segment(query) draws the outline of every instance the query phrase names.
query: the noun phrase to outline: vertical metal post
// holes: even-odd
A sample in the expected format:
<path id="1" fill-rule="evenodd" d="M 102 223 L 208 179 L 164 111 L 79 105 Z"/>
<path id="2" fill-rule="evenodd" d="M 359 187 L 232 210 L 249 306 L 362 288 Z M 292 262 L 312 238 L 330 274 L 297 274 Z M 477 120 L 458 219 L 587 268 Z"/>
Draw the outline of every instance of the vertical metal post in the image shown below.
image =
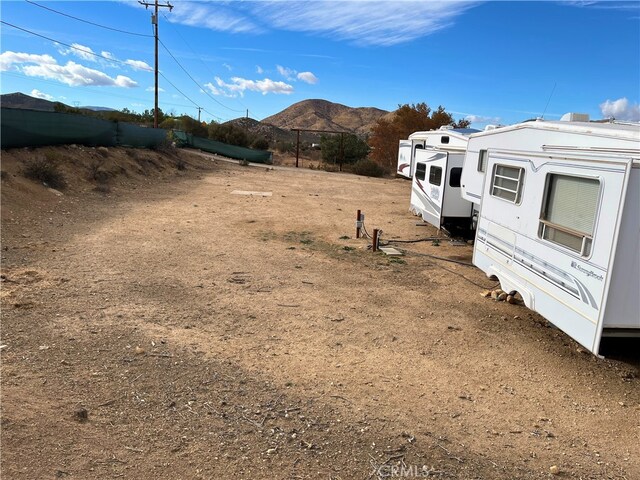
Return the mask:
<path id="1" fill-rule="evenodd" d="M 356 238 L 360 238 L 361 224 L 361 210 L 357 210 L 356 227 Z"/>
<path id="2" fill-rule="evenodd" d="M 372 241 L 373 243 L 372 247 L 372 251 L 375 252 L 378 250 L 378 229 L 374 229 L 373 232 L 373 237 Z"/>
<path id="3" fill-rule="evenodd" d="M 298 128 L 297 132 L 297 136 L 296 153 L 296 168 L 298 168 L 299 164 L 299 158 L 300 140 L 300 131 Z"/>
<path id="4" fill-rule="evenodd" d="M 339 170 L 342 171 L 342 168 L 344 160 L 344 135 L 342 132 L 340 135 L 340 159 Z"/>

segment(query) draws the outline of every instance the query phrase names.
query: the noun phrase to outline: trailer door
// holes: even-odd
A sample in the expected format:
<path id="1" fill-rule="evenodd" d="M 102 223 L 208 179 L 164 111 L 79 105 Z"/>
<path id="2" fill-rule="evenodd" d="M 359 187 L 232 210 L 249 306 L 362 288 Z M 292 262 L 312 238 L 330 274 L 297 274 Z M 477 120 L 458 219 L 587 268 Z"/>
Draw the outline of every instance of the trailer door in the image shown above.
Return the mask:
<path id="1" fill-rule="evenodd" d="M 416 185 L 420 191 L 424 207 L 422 210 L 422 216 L 424 220 L 438 228 L 442 227 L 442 212 L 447 165 L 448 154 L 446 152 L 425 150 L 419 150 L 416 155 L 416 160 L 425 163 L 426 169 L 424 179 L 416 179 Z"/>
<path id="2" fill-rule="evenodd" d="M 407 178 L 411 178 L 411 165 L 412 143 L 410 140 L 399 140 L 398 163 L 397 170 L 396 174 Z"/>

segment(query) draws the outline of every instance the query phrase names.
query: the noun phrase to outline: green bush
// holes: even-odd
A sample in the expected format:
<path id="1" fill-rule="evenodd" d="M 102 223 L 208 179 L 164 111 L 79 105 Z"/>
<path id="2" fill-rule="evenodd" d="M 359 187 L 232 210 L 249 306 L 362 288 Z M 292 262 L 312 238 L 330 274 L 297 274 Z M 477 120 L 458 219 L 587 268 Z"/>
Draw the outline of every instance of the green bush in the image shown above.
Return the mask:
<path id="1" fill-rule="evenodd" d="M 353 173 L 359 175 L 373 177 L 381 177 L 385 175 L 385 170 L 379 164 L 372 160 L 367 158 L 356 161 L 352 168 Z"/>
<path id="2" fill-rule="evenodd" d="M 57 189 L 65 188 L 66 182 L 62 173 L 55 162 L 47 158 L 40 157 L 27 162 L 26 163 L 23 169 L 24 176 L 30 179 L 41 182 L 52 188 Z"/>
<path id="3" fill-rule="evenodd" d="M 251 148 L 259 150 L 268 150 L 269 148 L 269 143 L 267 139 L 263 137 L 259 137 L 255 139 L 251 145 Z"/>

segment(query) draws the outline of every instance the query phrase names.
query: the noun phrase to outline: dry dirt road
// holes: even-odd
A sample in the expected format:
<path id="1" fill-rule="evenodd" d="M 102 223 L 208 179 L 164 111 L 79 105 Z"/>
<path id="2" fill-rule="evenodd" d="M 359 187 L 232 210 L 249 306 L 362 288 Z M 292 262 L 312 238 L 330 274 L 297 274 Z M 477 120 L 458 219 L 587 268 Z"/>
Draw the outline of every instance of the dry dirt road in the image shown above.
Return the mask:
<path id="1" fill-rule="evenodd" d="M 62 196 L 18 177 L 21 155 L 3 152 L 3 168 L 2 197 L 2 419 L 1 470 L 6 479 L 301 479 L 445 478 L 450 479 L 640 479 L 640 401 L 637 351 L 602 360 L 581 351 L 573 341 L 525 308 L 481 298 L 480 291 L 495 284 L 474 268 L 430 258 L 426 253 L 470 262 L 472 247 L 428 242 L 404 244 L 409 253 L 399 260 L 366 250 L 367 240 L 353 238 L 356 209 L 365 211 L 367 229 L 382 228 L 384 239 L 414 239 L 436 234 L 430 227 L 419 227 L 408 211 L 409 183 L 398 179 L 377 179 L 307 170 L 244 167 L 203 158 L 178 176 L 166 170 L 157 177 L 125 177 L 105 194 L 71 186 Z M 271 196 L 237 195 L 237 191 L 271 192 Z"/>

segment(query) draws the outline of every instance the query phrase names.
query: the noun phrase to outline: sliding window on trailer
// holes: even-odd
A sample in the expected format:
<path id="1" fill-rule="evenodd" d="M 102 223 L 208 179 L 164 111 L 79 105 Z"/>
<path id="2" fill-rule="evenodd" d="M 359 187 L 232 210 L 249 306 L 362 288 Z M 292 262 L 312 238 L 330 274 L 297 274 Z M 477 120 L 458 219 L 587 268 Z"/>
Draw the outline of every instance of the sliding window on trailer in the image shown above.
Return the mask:
<path id="1" fill-rule="evenodd" d="M 520 205 L 524 180 L 524 168 L 499 164 L 495 164 L 492 177 L 491 190 L 491 195 L 511 203 Z"/>
<path id="2" fill-rule="evenodd" d="M 545 191 L 539 226 L 539 237 L 567 248 L 585 257 L 589 257 L 591 253 L 595 224 L 600 194 L 600 180 L 593 178 L 576 176 L 554 173 L 549 173 L 546 178 Z"/>

